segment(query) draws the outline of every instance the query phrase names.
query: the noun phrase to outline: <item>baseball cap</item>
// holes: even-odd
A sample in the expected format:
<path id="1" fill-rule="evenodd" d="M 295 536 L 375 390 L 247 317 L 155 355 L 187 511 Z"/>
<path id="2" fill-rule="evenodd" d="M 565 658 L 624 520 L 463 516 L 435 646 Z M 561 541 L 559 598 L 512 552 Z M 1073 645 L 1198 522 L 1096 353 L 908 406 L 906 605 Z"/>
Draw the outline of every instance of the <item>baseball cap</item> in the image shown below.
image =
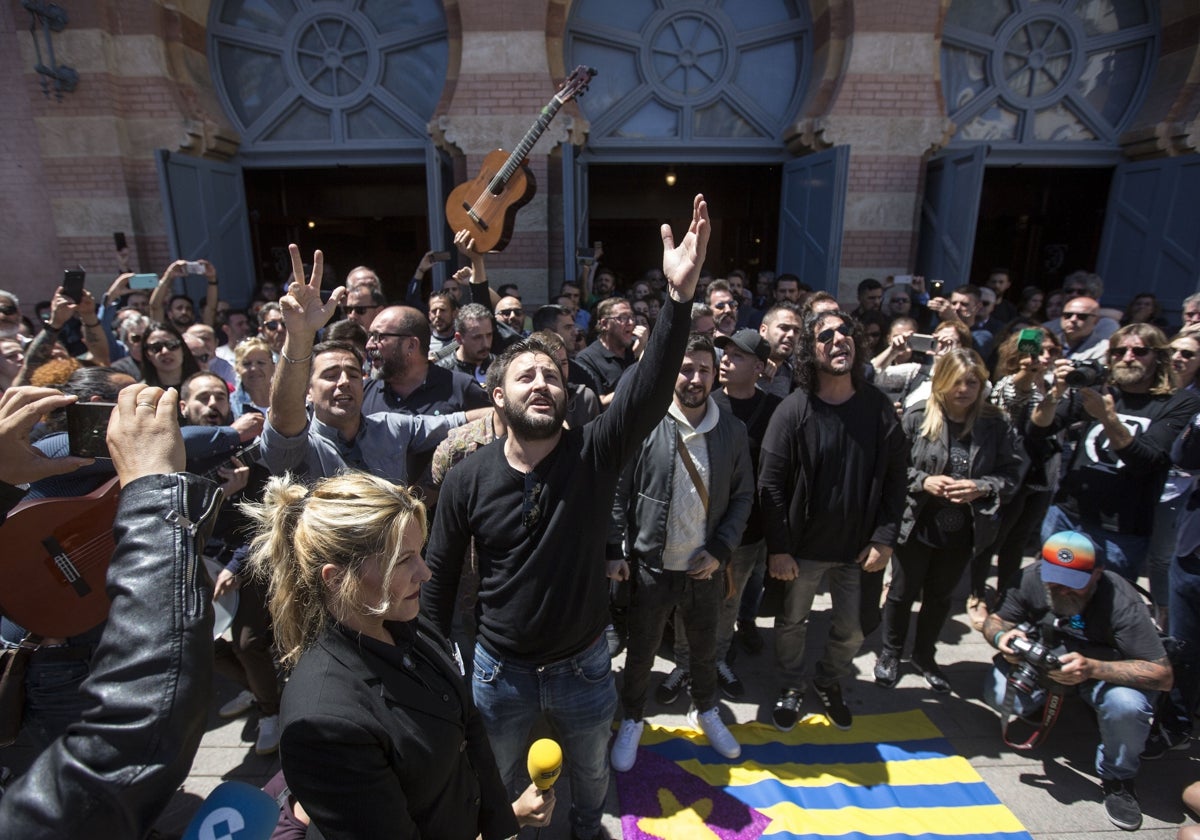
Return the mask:
<path id="1" fill-rule="evenodd" d="M 1075 531 L 1064 531 L 1053 534 L 1045 543 L 1042 550 L 1041 575 L 1043 582 L 1059 584 L 1074 589 L 1084 589 L 1089 584 L 1093 570 L 1099 565 L 1097 557 L 1096 547 L 1090 538 L 1083 534 Z"/>
<path id="2" fill-rule="evenodd" d="M 724 349 L 731 344 L 737 346 L 740 350 L 757 357 L 760 361 L 767 362 L 770 357 L 770 344 L 754 329 L 744 328 L 736 332 L 731 336 L 717 336 L 714 340 L 714 344 L 719 348 Z"/>

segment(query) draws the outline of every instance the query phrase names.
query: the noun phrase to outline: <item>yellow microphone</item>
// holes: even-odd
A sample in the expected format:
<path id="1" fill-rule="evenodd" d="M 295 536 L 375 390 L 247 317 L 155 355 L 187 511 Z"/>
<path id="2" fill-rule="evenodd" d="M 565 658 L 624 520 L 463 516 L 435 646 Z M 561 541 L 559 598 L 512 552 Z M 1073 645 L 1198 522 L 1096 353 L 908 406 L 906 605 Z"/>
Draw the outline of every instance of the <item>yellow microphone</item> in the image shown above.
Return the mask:
<path id="1" fill-rule="evenodd" d="M 532 783 L 540 790 L 544 791 L 549 789 L 553 786 L 560 774 L 562 765 L 562 751 L 560 745 L 552 739 L 543 738 L 534 742 L 531 746 L 528 753 L 527 766 Z"/>

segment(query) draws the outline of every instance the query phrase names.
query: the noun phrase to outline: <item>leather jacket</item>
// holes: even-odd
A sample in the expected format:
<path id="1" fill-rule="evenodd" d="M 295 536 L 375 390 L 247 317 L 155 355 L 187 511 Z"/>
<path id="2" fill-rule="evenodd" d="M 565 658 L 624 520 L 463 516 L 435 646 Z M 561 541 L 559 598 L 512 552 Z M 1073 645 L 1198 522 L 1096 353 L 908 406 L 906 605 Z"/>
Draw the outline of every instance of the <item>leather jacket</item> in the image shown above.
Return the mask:
<path id="1" fill-rule="evenodd" d="M 33 838 L 93 837 L 134 838 L 145 837 L 189 771 L 204 732 L 211 693 L 213 612 L 199 557 L 223 495 L 214 483 L 188 473 L 142 477 L 122 489 L 114 529 L 116 544 L 107 577 L 107 591 L 113 606 L 82 689 L 91 707 L 64 737 L 56 740 L 0 798 L 0 831 L 6 837 Z"/>

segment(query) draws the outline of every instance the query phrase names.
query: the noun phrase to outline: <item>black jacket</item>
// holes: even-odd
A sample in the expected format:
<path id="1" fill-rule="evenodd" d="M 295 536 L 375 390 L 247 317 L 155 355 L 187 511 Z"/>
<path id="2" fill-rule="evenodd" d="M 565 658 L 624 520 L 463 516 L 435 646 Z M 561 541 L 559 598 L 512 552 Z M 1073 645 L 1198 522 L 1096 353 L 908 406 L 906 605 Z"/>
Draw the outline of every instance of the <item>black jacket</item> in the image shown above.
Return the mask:
<path id="1" fill-rule="evenodd" d="M 141 838 L 149 831 L 180 784 L 184 782 L 204 733 L 211 694 L 213 612 L 202 566 L 198 561 L 221 496 L 215 483 L 184 473 L 143 477 L 122 489 L 115 525 L 116 548 L 108 571 L 107 592 L 112 601 L 111 613 L 91 663 L 91 672 L 81 688 L 92 705 L 80 721 L 39 756 L 29 771 L 10 787 L 0 800 L 0 824 L 6 837 L 33 838 L 96 837 Z"/>
<path id="2" fill-rule="evenodd" d="M 472 702 L 467 685 L 433 626 L 423 622 L 413 650 L 434 663 L 458 696 L 453 698 L 431 690 L 417 671 L 397 667 L 365 648 L 331 624 L 300 659 L 284 691 L 281 709 L 280 759 L 288 786 L 313 820 L 307 837 L 376 839 L 422 837 L 443 840 L 471 840 L 481 834 L 485 840 L 513 835 L 519 830 L 480 717 Z"/>

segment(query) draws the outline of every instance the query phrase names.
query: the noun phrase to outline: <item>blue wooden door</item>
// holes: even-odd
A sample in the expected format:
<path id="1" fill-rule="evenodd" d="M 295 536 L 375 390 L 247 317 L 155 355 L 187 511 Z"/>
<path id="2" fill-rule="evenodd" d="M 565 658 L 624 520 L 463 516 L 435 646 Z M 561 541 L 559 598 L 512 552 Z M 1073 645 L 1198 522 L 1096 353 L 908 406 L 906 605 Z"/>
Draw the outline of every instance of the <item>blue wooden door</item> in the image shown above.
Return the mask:
<path id="1" fill-rule="evenodd" d="M 783 167 L 776 273 L 793 273 L 815 290 L 824 290 L 836 295 L 837 291 L 849 156 L 849 146 L 840 146 L 789 161 Z"/>
<path id="2" fill-rule="evenodd" d="M 927 164 L 925 189 L 922 201 L 916 273 L 930 280 L 941 279 L 950 288 L 971 282 L 970 269 L 988 146 L 981 144 L 966 148 L 950 150 L 935 155 Z"/>
<path id="3" fill-rule="evenodd" d="M 1127 163 L 1117 167 L 1110 190 L 1097 271 L 1105 282 L 1105 304 L 1122 307 L 1138 292 L 1153 292 L 1167 311 L 1179 312 L 1183 298 L 1200 289 L 1200 164 L 1200 154 Z"/>
<path id="4" fill-rule="evenodd" d="M 451 252 L 450 262 L 437 262 L 433 264 L 432 288 L 440 289 L 446 278 L 455 268 L 459 261 L 459 254 L 453 243 L 454 233 L 449 227 L 445 213 L 446 200 L 455 184 L 453 168 L 449 155 L 431 142 L 427 142 L 425 168 L 427 183 L 427 215 L 430 250 Z"/>
<path id="5" fill-rule="evenodd" d="M 241 166 L 158 150 L 156 160 L 169 244 L 172 259 L 208 259 L 216 268 L 220 282 L 221 296 L 238 308 L 248 304 L 256 282 L 242 172 Z M 207 294 L 204 276 L 190 275 L 184 278 L 185 292 L 197 302 Z"/>
<path id="6" fill-rule="evenodd" d="M 568 142 L 561 144 L 562 156 L 563 207 L 563 237 L 564 281 L 574 283 L 578 278 L 577 249 L 589 247 L 588 206 L 588 164 L 578 159 L 576 146 Z M 552 290 L 550 297 L 552 300 L 555 294 Z"/>

